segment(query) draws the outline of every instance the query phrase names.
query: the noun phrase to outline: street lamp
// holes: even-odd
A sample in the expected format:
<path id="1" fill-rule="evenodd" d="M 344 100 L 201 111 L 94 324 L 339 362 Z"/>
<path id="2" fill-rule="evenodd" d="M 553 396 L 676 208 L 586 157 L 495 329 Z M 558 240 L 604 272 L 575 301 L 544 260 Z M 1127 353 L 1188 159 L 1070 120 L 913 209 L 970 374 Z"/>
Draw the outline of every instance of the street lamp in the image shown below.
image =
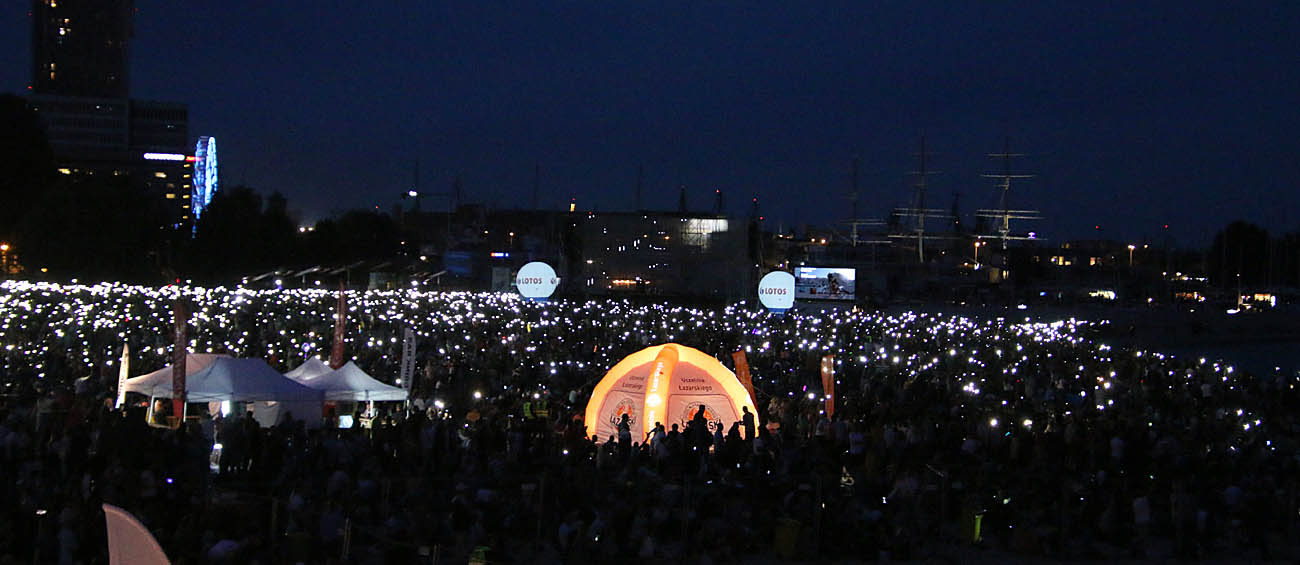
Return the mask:
<path id="1" fill-rule="evenodd" d="M 1132 244 L 1128 244 L 1129 259 L 1128 263 L 1131 268 L 1133 264 L 1133 254 L 1136 246 Z"/>
<path id="2" fill-rule="evenodd" d="M 404 198 L 413 199 L 412 212 L 416 212 L 420 211 L 420 201 L 424 194 L 414 189 L 410 189 L 404 193 Z"/>
<path id="3" fill-rule="evenodd" d="M 979 264 L 978 255 L 979 248 L 984 245 L 984 242 L 978 240 L 974 242 L 974 258 L 977 268 Z"/>

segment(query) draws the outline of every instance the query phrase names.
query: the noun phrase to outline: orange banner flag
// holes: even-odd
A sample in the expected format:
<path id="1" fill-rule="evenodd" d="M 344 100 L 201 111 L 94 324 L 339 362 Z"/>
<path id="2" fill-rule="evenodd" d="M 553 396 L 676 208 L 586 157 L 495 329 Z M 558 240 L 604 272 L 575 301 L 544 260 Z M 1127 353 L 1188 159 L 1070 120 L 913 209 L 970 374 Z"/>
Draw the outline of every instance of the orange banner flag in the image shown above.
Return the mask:
<path id="1" fill-rule="evenodd" d="M 825 355 L 821 361 L 821 372 L 823 388 L 825 396 L 825 410 L 828 418 L 833 417 L 834 407 L 834 387 L 835 383 L 834 374 L 834 355 Z"/>
<path id="2" fill-rule="evenodd" d="M 747 361 L 747 357 L 745 351 L 737 351 L 732 354 L 736 369 L 736 376 L 745 388 L 752 403 L 757 407 L 757 401 L 754 393 L 750 371 Z"/>
<path id="3" fill-rule="evenodd" d="M 172 392 L 173 414 L 179 422 L 183 421 L 187 395 L 186 390 L 188 344 L 187 333 L 188 311 L 185 303 L 181 298 L 177 298 L 173 305 L 174 318 L 172 362 Z"/>

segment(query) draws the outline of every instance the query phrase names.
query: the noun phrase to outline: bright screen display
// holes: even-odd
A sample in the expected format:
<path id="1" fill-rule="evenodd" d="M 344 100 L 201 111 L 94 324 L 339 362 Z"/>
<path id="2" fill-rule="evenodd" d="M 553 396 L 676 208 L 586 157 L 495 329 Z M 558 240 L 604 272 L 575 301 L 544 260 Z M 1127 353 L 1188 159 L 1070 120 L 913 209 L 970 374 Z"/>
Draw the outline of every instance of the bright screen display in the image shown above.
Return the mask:
<path id="1" fill-rule="evenodd" d="M 855 300 L 855 268 L 798 267 L 796 273 L 795 295 L 796 299 Z"/>

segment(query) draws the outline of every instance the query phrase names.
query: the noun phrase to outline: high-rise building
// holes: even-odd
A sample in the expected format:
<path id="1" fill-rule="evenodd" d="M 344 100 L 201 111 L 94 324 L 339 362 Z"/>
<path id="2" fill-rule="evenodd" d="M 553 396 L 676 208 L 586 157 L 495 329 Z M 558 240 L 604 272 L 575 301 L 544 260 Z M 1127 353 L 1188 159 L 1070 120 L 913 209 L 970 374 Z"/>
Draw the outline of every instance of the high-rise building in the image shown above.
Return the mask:
<path id="1" fill-rule="evenodd" d="M 128 69 L 128 48 L 132 30 L 133 0 L 33 0 L 32 13 L 33 37 L 32 62 L 32 90 L 38 94 L 107 98 L 126 98 L 129 94 Z"/>
<path id="2" fill-rule="evenodd" d="M 158 197 L 170 214 L 169 225 L 178 229 L 194 222 L 191 206 L 194 170 L 188 126 L 188 107 L 181 103 L 138 100 L 129 98 L 128 59 L 135 0 L 34 0 L 32 6 L 32 93 L 27 102 L 42 118 L 60 173 L 74 177 L 97 176 L 125 177 Z"/>

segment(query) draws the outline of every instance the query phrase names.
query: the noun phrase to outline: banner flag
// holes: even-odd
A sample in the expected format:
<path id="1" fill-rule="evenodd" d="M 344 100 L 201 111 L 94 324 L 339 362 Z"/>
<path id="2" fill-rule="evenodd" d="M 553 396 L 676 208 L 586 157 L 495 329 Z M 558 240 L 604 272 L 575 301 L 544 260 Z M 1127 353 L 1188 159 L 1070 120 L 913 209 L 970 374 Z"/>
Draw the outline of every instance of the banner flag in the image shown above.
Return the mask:
<path id="1" fill-rule="evenodd" d="M 401 363 L 399 374 L 400 381 L 401 386 L 409 392 L 412 390 L 413 386 L 412 380 L 414 376 L 416 345 L 415 333 L 412 327 L 408 326 L 405 328 Z"/>
<path id="2" fill-rule="evenodd" d="M 186 378 L 188 345 L 187 332 L 188 311 L 183 300 L 178 298 L 173 302 L 174 318 L 172 364 L 173 403 L 173 413 L 178 422 L 183 421 L 186 396 Z"/>
<path id="3" fill-rule="evenodd" d="M 346 295 L 344 283 L 340 281 L 337 303 L 333 345 L 329 362 L 330 369 L 337 369 L 343 366 L 344 348 L 344 340 L 346 329 Z"/>
<path id="4" fill-rule="evenodd" d="M 828 418 L 833 417 L 834 409 L 834 387 L 835 383 L 834 374 L 834 355 L 825 355 L 821 361 L 821 372 L 823 388 L 825 396 L 825 410 Z"/>
<path id="5" fill-rule="evenodd" d="M 119 409 L 125 401 L 125 385 L 128 378 L 129 370 L 129 344 L 124 343 L 119 366 L 119 372 L 117 384 L 117 395 L 114 409 Z"/>
<path id="6" fill-rule="evenodd" d="M 752 403 L 757 407 L 758 403 L 754 393 L 750 371 L 747 361 L 746 353 L 742 350 L 732 353 L 736 369 L 736 375 L 746 390 Z"/>

